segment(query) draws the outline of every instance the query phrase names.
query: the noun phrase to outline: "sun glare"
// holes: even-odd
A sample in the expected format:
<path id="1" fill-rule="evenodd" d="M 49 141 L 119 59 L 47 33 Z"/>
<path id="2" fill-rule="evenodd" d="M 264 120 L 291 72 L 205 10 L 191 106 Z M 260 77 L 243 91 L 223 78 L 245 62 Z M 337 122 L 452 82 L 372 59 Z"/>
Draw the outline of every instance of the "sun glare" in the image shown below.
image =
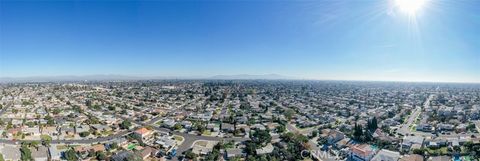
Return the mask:
<path id="1" fill-rule="evenodd" d="M 426 1 L 427 0 L 395 0 L 395 4 L 401 11 L 411 15 L 415 15 L 418 10 L 422 8 L 424 5 Z"/>

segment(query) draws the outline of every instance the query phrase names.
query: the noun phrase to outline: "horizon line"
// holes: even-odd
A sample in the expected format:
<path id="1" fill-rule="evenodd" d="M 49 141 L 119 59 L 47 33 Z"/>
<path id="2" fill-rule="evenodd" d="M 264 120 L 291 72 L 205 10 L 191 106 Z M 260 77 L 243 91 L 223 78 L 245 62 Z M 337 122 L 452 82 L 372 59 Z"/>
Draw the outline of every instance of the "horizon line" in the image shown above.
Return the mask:
<path id="1" fill-rule="evenodd" d="M 269 80 L 302 81 L 340 81 L 363 82 L 377 82 L 418 83 L 443 83 L 466 84 L 480 84 L 480 82 L 470 81 L 448 81 L 416 80 L 380 80 L 352 79 L 341 79 L 319 78 L 301 78 L 292 76 L 288 76 L 279 74 L 233 74 L 231 75 L 221 74 L 206 76 L 158 76 L 160 75 L 152 76 L 129 75 L 115 74 L 92 74 L 88 75 L 67 75 L 45 76 L 20 76 L 16 77 L 6 76 L 0 76 L 0 83 L 31 83 L 35 82 L 39 83 L 54 82 L 84 81 L 130 81 L 153 80 L 218 80 Z M 213 78 L 219 76 L 227 76 L 225 77 L 234 76 L 268 76 L 268 75 L 272 76 L 286 77 L 284 78 L 232 78 L 228 79 L 218 78 Z M 129 78 L 97 78 L 91 79 L 71 78 L 55 79 L 55 77 L 88 77 L 91 76 L 102 76 L 106 77 L 110 76 L 125 77 L 131 77 Z M 50 79 L 48 80 L 40 80 L 42 79 Z"/>

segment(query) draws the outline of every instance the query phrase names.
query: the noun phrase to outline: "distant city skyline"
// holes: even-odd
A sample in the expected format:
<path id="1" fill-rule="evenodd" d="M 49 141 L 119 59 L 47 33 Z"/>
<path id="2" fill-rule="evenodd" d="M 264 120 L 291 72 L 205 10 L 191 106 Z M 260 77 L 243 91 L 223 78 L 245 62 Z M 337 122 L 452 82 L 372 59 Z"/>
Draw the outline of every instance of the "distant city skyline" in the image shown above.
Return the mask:
<path id="1" fill-rule="evenodd" d="M 39 77 L 102 75 L 114 75 L 148 77 L 211 77 L 217 75 L 253 75 L 276 74 L 297 79 L 338 80 L 414 81 L 429 82 L 480 82 L 480 12 L 480 1 L 437 1 L 429 0 L 413 14 L 403 12 L 393 1 L 284 1 L 280 2 L 264 1 L 123 1 L 119 2 L 107 1 L 0 1 L 0 77 Z"/>

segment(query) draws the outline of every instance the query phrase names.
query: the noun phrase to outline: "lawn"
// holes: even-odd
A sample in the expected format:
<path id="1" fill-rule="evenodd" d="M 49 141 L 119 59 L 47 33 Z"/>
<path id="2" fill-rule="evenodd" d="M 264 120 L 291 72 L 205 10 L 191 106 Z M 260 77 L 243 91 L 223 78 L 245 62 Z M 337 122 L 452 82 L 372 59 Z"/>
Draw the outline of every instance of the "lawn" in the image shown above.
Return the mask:
<path id="1" fill-rule="evenodd" d="M 202 135 L 209 136 L 211 135 L 211 131 L 209 130 L 204 130 L 204 133 L 203 131 Z"/>
<path id="2" fill-rule="evenodd" d="M 418 125 L 414 124 L 410 126 L 410 130 L 411 132 L 415 132 L 416 130 L 416 126 Z"/>
<path id="3" fill-rule="evenodd" d="M 138 145 L 134 144 L 129 144 L 127 147 L 128 150 L 132 150 Z"/>
<path id="4" fill-rule="evenodd" d="M 59 150 L 63 150 L 69 148 L 65 145 L 57 145 L 57 149 Z"/>
<path id="5" fill-rule="evenodd" d="M 42 135 L 40 136 L 42 140 L 53 140 L 51 139 L 53 138 L 48 135 Z"/>
<path id="6" fill-rule="evenodd" d="M 444 155 L 448 154 L 448 148 L 446 147 L 442 147 L 438 149 L 435 149 L 427 148 L 427 152 L 430 154 L 431 154 L 435 153 L 440 155 Z"/>
<path id="7" fill-rule="evenodd" d="M 108 136 L 113 134 L 113 131 L 103 131 L 100 133 L 104 136 Z"/>
<path id="8" fill-rule="evenodd" d="M 22 134 L 23 135 L 15 135 L 12 137 L 16 140 L 21 140 L 26 136 Z"/>
<path id="9" fill-rule="evenodd" d="M 207 142 L 205 141 L 199 141 L 195 143 L 195 145 L 205 147 L 207 146 Z"/>
<path id="10" fill-rule="evenodd" d="M 469 156 L 465 156 L 463 157 L 464 161 L 472 161 L 472 158 Z"/>
<path id="11" fill-rule="evenodd" d="M 180 142 L 183 141 L 183 137 L 175 135 L 173 137 L 175 140 Z"/>

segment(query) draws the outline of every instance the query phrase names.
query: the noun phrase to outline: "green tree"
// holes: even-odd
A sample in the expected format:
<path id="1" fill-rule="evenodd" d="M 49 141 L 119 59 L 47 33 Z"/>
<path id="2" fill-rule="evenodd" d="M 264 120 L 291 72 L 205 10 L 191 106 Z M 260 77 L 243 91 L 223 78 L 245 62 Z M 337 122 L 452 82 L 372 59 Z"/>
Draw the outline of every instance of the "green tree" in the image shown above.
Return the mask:
<path id="1" fill-rule="evenodd" d="M 13 126 L 12 121 L 9 121 L 6 128 L 7 130 L 13 128 Z"/>
<path id="2" fill-rule="evenodd" d="M 41 135 L 41 139 L 42 145 L 47 146 L 47 147 L 51 145 L 50 144 L 52 139 L 50 136 L 46 135 Z"/>
<path id="3" fill-rule="evenodd" d="M 475 126 L 476 128 L 475 124 L 471 123 L 465 128 L 468 130 L 475 130 Z"/>
<path id="4" fill-rule="evenodd" d="M 100 151 L 96 153 L 96 158 L 99 160 L 105 160 L 107 158 L 104 152 Z"/>
<path id="5" fill-rule="evenodd" d="M 38 141 L 33 141 L 29 143 L 30 147 L 38 148 L 41 143 Z"/>
<path id="6" fill-rule="evenodd" d="M 110 147 L 112 149 L 117 149 L 119 147 L 117 143 L 115 142 L 111 144 Z"/>
<path id="7" fill-rule="evenodd" d="M 140 118 L 141 121 L 144 121 L 148 119 L 148 116 L 146 115 L 142 115 Z"/>
<path id="8" fill-rule="evenodd" d="M 23 143 L 20 149 L 21 155 L 21 160 L 24 161 L 33 161 L 33 159 L 31 155 L 31 151 L 25 143 Z"/>
<path id="9" fill-rule="evenodd" d="M 125 120 L 119 125 L 121 129 L 130 129 L 128 128 L 132 125 L 130 121 L 126 120 Z"/>
<path id="10" fill-rule="evenodd" d="M 225 149 L 230 148 L 234 148 L 235 144 L 236 143 L 232 140 L 230 141 L 229 141 L 223 144 L 223 148 Z"/>
<path id="11" fill-rule="evenodd" d="M 257 144 L 251 141 L 248 141 L 244 144 L 246 145 L 245 150 L 248 156 L 249 155 L 256 155 Z"/>
<path id="12" fill-rule="evenodd" d="M 295 114 L 295 111 L 292 109 L 287 109 L 284 114 L 284 115 L 288 120 L 292 119 L 294 114 Z"/>
<path id="13" fill-rule="evenodd" d="M 318 136 L 318 131 L 317 130 L 313 130 L 311 136 L 313 138 Z"/>
<path id="14" fill-rule="evenodd" d="M 51 112 L 55 115 L 59 114 L 61 111 L 61 110 L 57 108 L 55 109 Z"/>
<path id="15" fill-rule="evenodd" d="M 78 159 L 77 155 L 73 149 L 70 149 L 66 151 L 64 155 L 66 160 L 71 161 L 77 161 Z"/>
<path id="16" fill-rule="evenodd" d="M 277 129 L 275 129 L 277 133 L 282 133 L 286 131 L 286 129 L 285 125 L 281 124 L 280 125 L 275 128 Z"/>
<path id="17" fill-rule="evenodd" d="M 127 158 L 123 159 L 126 161 L 142 161 L 142 157 L 141 159 L 138 155 L 132 154 L 130 155 L 128 155 Z"/>
<path id="18" fill-rule="evenodd" d="M 233 161 L 241 161 L 242 158 L 238 156 L 234 157 L 228 160 Z"/>
<path id="19" fill-rule="evenodd" d="M 180 123 L 176 123 L 173 128 L 176 130 L 180 130 L 182 127 Z"/>
<path id="20" fill-rule="evenodd" d="M 354 130 L 353 132 L 353 136 L 354 140 L 359 141 L 361 141 L 361 137 L 363 136 L 363 129 L 361 125 L 359 125 L 356 123 L 353 130 Z"/>
<path id="21" fill-rule="evenodd" d="M 295 134 L 291 132 L 287 132 L 287 133 L 282 134 L 280 138 L 287 144 L 287 148 L 277 149 L 280 151 L 275 151 L 271 154 L 276 157 L 281 158 L 277 160 L 303 160 L 299 154 L 304 150 L 308 149 L 308 139 L 306 136 L 299 134 Z M 274 159 L 269 159 L 272 160 Z"/>
<path id="22" fill-rule="evenodd" d="M 193 160 L 196 160 L 198 156 L 196 156 L 198 155 L 194 153 L 190 150 L 189 150 L 185 152 L 185 158 Z"/>
<path id="23" fill-rule="evenodd" d="M 368 131 L 373 132 L 378 128 L 377 121 L 376 117 L 372 117 L 374 118 L 368 120 L 367 123 L 367 130 L 370 130 Z"/>
<path id="24" fill-rule="evenodd" d="M 90 135 L 90 132 L 86 131 L 84 132 L 82 132 L 78 134 L 82 137 L 86 137 Z"/>
<path id="25" fill-rule="evenodd" d="M 248 125 L 252 125 L 256 123 L 257 122 L 256 119 L 252 118 L 250 119 L 248 119 L 247 124 Z"/>
<path id="26" fill-rule="evenodd" d="M 202 133 L 206 130 L 205 125 L 202 123 L 200 122 L 196 124 L 196 127 L 197 131 L 198 131 Z"/>
<path id="27" fill-rule="evenodd" d="M 425 150 L 422 148 L 418 148 L 420 149 L 413 149 L 413 153 L 416 154 L 420 155 L 424 155 Z"/>
<path id="28" fill-rule="evenodd" d="M 54 125 L 54 120 L 50 115 L 46 115 L 48 116 L 45 116 L 45 120 L 47 120 L 47 125 L 51 125 L 49 126 Z"/>
<path id="29" fill-rule="evenodd" d="M 271 136 L 267 130 L 256 130 L 253 134 L 252 141 L 258 144 L 265 145 L 268 143 L 270 143 L 271 139 L 272 139 Z"/>
<path id="30" fill-rule="evenodd" d="M 469 151 L 473 149 L 474 143 L 472 141 L 468 141 L 464 143 L 464 146 L 467 151 Z"/>

